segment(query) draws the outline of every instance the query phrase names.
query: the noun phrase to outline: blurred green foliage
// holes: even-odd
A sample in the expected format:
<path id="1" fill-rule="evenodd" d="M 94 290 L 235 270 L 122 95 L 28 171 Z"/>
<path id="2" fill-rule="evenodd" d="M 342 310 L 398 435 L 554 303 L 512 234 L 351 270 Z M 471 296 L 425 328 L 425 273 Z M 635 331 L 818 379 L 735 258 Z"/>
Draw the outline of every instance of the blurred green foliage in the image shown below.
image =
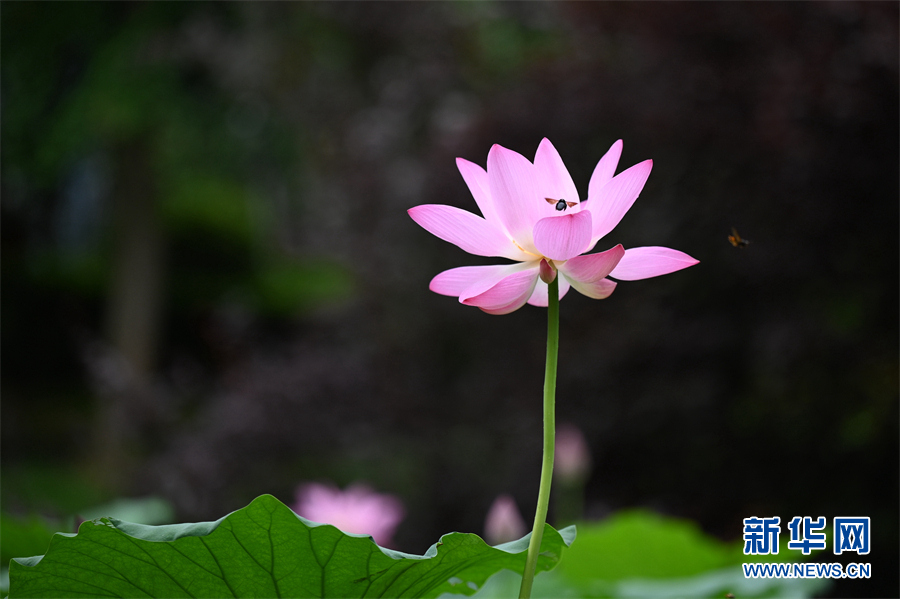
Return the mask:
<path id="1" fill-rule="evenodd" d="M 724 543 L 705 534 L 693 523 L 664 517 L 644 510 L 630 510 L 618 513 L 599 523 L 579 523 L 576 539 L 557 568 L 536 578 L 533 598 L 588 598 L 627 597 L 661 598 L 666 597 L 721 598 L 730 593 L 737 597 L 810 597 L 821 593 L 830 586 L 829 580 L 773 579 L 745 579 L 740 564 L 767 561 L 807 561 L 799 552 L 787 550 L 785 540 L 778 555 L 760 556 L 745 556 L 739 543 Z M 506 571 L 493 577 L 475 596 L 483 599 L 516 596 L 521 575 Z"/>
<path id="2" fill-rule="evenodd" d="M 60 531 L 60 523 L 52 523 L 39 516 L 33 514 L 25 518 L 16 518 L 4 512 L 0 512 L 0 531 L 3 541 L 0 547 L 0 561 L 5 567 L 12 558 L 25 556 L 42 555 L 46 552 L 50 540 L 53 534 Z"/>
<path id="3" fill-rule="evenodd" d="M 233 288 L 247 288 L 248 308 L 289 316 L 330 301 L 347 297 L 351 288 L 351 272 L 321 257 L 311 266 L 271 242 L 272 216 L 267 199 L 250 188 L 250 170 L 263 159 L 269 168 L 285 167 L 296 159 L 297 144 L 290 141 L 290 129 L 267 117 L 258 123 L 262 131 L 252 141 L 226 125 L 247 110 L 242 98 L 222 93 L 202 70 L 195 70 L 160 50 L 162 38 L 173 33 L 191 8 L 168 4 L 115 7 L 76 3 L 61 5 L 48 12 L 39 6 L 27 4 L 4 6 L 4 19 L 20 26 L 4 29 L 3 81 L 5 96 L 3 112 L 3 174 L 49 190 L 56 187 L 80 157 L 99 153 L 109 161 L 115 177 L 122 146 L 137 144 L 149 153 L 158 208 L 170 244 L 179 255 L 169 260 L 171 293 L 191 304 L 212 305 Z M 57 244 L 39 248 L 28 255 L 29 271 L 42 283 L 94 296 L 108 285 L 110 238 L 104 234 L 102 242 L 74 252 Z M 218 265 L 229 280 L 209 286 L 180 251 L 187 246 L 207 253 L 202 271 Z M 232 261 L 235 254 L 252 256 L 249 262 Z M 69 47 L 77 49 L 70 57 L 59 56 Z M 231 8 L 220 10 L 227 17 Z"/>
<path id="4" fill-rule="evenodd" d="M 704 535 L 692 522 L 668 520 L 649 512 L 630 511 L 618 514 L 600 525 L 579 526 L 579 555 L 593 555 L 594 559 L 572 559 L 565 569 L 566 576 L 577 583 L 598 579 L 614 581 L 630 578 L 668 578 L 692 575 L 733 564 L 733 547 Z"/>
<path id="5" fill-rule="evenodd" d="M 39 513 L 59 518 L 77 515 L 79 511 L 112 499 L 101 491 L 80 472 L 68 467 L 32 461 L 27 463 L 12 464 L 3 468 L 3 484 L 0 488 L 0 499 L 4 512 L 20 514 Z"/>

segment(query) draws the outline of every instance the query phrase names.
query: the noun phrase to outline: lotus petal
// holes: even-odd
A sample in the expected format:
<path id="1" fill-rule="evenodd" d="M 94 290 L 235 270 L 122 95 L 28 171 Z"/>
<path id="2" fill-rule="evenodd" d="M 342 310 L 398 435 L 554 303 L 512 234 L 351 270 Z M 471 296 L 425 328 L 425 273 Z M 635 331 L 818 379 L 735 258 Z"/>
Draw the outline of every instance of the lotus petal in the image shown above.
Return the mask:
<path id="1" fill-rule="evenodd" d="M 591 212 L 586 211 L 558 216 L 547 217 L 540 220 L 534 225 L 534 244 L 537 250 L 544 256 L 553 260 L 567 260 L 576 256 L 586 250 L 591 238 Z"/>
<path id="2" fill-rule="evenodd" d="M 699 263 L 699 261 L 680 251 L 663 247 L 639 247 L 625 250 L 625 254 L 610 274 L 614 278 L 628 281 L 644 279 L 671 273 Z"/>
<path id="3" fill-rule="evenodd" d="M 470 254 L 492 257 L 503 257 L 515 260 L 528 259 L 528 255 L 521 251 L 505 234 L 482 218 L 470 212 L 451 206 L 431 204 L 412 207 L 408 212 L 415 222 L 434 235 L 457 246 Z"/>
<path id="4" fill-rule="evenodd" d="M 648 178 L 652 168 L 652 160 L 647 160 L 633 166 L 614 177 L 599 190 L 596 197 L 592 196 L 586 204 L 587 208 L 593 215 L 593 230 L 592 239 L 596 242 L 612 230 L 621 220 L 624 215 L 630 208 L 642 190 Z"/>

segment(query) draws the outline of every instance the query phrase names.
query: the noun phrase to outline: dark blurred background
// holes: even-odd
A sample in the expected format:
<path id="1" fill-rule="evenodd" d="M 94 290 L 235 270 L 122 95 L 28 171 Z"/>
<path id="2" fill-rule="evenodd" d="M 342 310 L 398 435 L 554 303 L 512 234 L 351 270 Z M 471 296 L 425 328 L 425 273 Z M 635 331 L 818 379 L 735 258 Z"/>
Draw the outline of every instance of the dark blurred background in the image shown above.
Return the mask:
<path id="1" fill-rule="evenodd" d="M 510 492 L 527 515 L 535 506 L 539 474 L 545 310 L 529 307 L 499 318 L 428 291 L 430 277 L 449 267 L 489 263 L 425 233 L 404 212 L 416 204 L 440 203 L 478 210 L 453 162 L 457 155 L 483 165 L 494 142 L 532 158 L 542 136 L 554 142 L 584 198 L 592 168 L 616 138 L 626 141 L 620 169 L 652 157 L 654 172 L 633 209 L 599 247 L 661 245 L 691 253 L 701 264 L 659 279 L 621 283 L 610 299 L 595 302 L 572 291 L 562 303 L 558 419 L 580 425 L 593 453 L 584 509 L 591 519 L 634 505 L 695 521 L 719 539 L 739 540 L 745 516 L 871 516 L 873 579 L 837 582 L 833 596 L 897 596 L 898 545 L 898 4 L 893 2 L 751 3 L 2 3 L 2 499 L 4 512 L 55 514 L 115 497 L 156 494 L 173 503 L 179 521 L 215 519 L 268 492 L 290 504 L 301 481 L 365 482 L 403 499 L 408 516 L 395 535 L 397 549 L 420 554 L 448 530 L 479 531 L 495 496 Z M 752 242 L 743 249 L 728 244 L 731 226 Z"/>

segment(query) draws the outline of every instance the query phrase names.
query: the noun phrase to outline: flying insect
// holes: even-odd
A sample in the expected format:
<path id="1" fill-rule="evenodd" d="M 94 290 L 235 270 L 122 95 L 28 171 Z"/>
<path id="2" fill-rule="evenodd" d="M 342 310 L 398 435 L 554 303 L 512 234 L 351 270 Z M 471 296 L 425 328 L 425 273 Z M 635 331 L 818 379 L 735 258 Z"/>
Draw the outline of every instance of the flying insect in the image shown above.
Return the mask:
<path id="1" fill-rule="evenodd" d="M 555 204 L 556 211 L 565 211 L 567 207 L 571 208 L 577 204 L 577 202 L 570 202 L 563 199 L 556 200 L 551 198 L 545 198 L 546 202 L 550 204 Z"/>
<path id="2" fill-rule="evenodd" d="M 750 244 L 750 241 L 741 237 L 737 231 L 735 227 L 731 227 L 732 234 L 728 236 L 728 240 L 733 246 L 738 248 L 742 248 Z"/>

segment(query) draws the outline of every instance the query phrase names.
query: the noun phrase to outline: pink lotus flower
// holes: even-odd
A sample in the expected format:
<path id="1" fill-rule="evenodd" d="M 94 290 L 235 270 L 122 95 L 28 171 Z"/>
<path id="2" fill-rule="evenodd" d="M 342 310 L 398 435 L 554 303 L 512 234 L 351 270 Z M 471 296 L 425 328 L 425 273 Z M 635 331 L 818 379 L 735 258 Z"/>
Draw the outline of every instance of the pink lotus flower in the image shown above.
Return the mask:
<path id="1" fill-rule="evenodd" d="M 590 472 L 591 464 L 590 451 L 583 433 L 577 426 L 570 424 L 563 424 L 557 428 L 555 439 L 554 475 L 559 479 L 565 482 L 581 482 L 585 480 Z"/>
<path id="2" fill-rule="evenodd" d="M 377 544 L 383 547 L 390 543 L 392 535 L 405 514 L 401 501 L 392 495 L 379 494 L 363 484 L 355 484 L 342 491 L 333 486 L 311 483 L 299 486 L 296 493 L 296 502 L 293 509 L 297 514 L 311 521 L 330 524 L 346 533 L 371 535 Z"/>
<path id="3" fill-rule="evenodd" d="M 494 145 L 489 152 L 486 171 L 473 163 L 457 157 L 457 165 L 484 217 L 447 205 L 421 205 L 407 211 L 415 222 L 436 236 L 472 254 L 512 259 L 515 264 L 459 267 L 439 273 L 430 283 L 430 289 L 436 293 L 458 297 L 461 303 L 476 306 L 490 314 L 507 314 L 526 304 L 547 307 L 548 285 L 560 272 L 559 297 L 563 297 L 571 287 L 590 298 L 604 299 L 614 291 L 616 284 L 606 276 L 622 280 L 636 280 L 667 274 L 697 264 L 697 260 L 679 251 L 662 247 L 641 247 L 625 250 L 621 244 L 603 252 L 581 255 L 591 249 L 616 226 L 637 198 L 651 172 L 652 160 L 646 160 L 614 176 L 623 145 L 621 140 L 615 142 L 597 165 L 589 183 L 587 200 L 581 202 L 573 181 L 556 150 L 547 139 L 543 139 L 537 150 L 533 164 L 516 152 Z"/>
<path id="4" fill-rule="evenodd" d="M 485 538 L 491 545 L 495 545 L 519 539 L 526 533 L 527 529 L 513 498 L 508 495 L 499 495 L 490 507 L 485 523 Z"/>

